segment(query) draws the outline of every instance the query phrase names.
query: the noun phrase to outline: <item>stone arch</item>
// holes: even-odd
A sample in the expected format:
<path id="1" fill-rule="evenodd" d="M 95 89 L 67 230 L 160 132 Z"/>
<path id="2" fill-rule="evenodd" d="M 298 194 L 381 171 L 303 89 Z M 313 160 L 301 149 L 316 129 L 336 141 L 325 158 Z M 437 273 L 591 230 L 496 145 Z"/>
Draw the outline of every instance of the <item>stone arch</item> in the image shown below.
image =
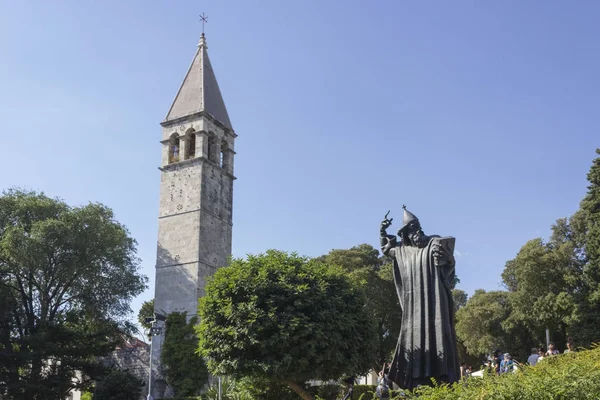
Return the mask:
<path id="1" fill-rule="evenodd" d="M 224 139 L 221 144 L 220 151 L 220 155 L 219 166 L 224 169 L 228 169 L 230 163 L 230 159 L 229 144 Z"/>
<path id="2" fill-rule="evenodd" d="M 165 393 L 168 386 L 166 381 L 163 379 L 159 378 L 154 381 L 153 389 L 153 398 L 161 398 L 165 396 Z"/>
<path id="3" fill-rule="evenodd" d="M 186 150 L 185 155 L 186 153 L 186 159 L 191 159 L 196 157 L 196 134 L 194 130 L 193 129 L 189 129 L 186 133 L 186 138 L 185 142 Z"/>
<path id="4" fill-rule="evenodd" d="M 169 141 L 169 164 L 172 163 L 178 162 L 180 158 L 180 139 L 178 133 L 174 133 L 170 136 Z"/>

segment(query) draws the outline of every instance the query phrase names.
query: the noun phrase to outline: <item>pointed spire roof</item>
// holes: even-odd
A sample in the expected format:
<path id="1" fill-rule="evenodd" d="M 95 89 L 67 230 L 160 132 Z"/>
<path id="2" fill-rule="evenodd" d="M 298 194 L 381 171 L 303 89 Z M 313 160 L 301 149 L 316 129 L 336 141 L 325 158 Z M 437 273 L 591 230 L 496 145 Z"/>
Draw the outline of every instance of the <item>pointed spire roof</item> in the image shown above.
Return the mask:
<path id="1" fill-rule="evenodd" d="M 208 55 L 205 35 L 203 33 L 198 44 L 198 49 L 183 81 L 165 119 L 167 121 L 200 112 L 205 112 L 220 122 L 228 128 L 233 129 L 212 67 Z"/>

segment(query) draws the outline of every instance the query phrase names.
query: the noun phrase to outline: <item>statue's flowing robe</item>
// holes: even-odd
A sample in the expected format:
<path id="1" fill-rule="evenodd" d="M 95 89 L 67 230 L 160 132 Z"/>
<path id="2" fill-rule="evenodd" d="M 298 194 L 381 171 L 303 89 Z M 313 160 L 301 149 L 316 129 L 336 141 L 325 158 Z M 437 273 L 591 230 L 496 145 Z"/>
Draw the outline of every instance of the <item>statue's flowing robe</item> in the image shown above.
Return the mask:
<path id="1" fill-rule="evenodd" d="M 432 246 L 437 237 L 431 236 L 426 246 L 422 248 L 404 245 L 397 246 L 394 240 L 383 248 L 385 253 L 394 258 L 394 278 L 402 313 L 401 329 L 394 358 L 389 373 L 389 379 L 403 389 L 412 389 L 419 385 L 430 385 L 433 377 L 438 383 L 445 382 L 451 383 L 459 380 L 459 366 L 456 345 L 451 287 L 455 274 L 455 265 L 435 266 L 432 254 Z"/>

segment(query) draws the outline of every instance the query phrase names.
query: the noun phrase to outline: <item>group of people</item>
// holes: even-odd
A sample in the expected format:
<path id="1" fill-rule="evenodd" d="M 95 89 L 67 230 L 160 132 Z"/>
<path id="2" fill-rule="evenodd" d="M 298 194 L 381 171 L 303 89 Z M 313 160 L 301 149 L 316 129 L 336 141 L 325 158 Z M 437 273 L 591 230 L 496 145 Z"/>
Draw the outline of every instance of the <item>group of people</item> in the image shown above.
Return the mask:
<path id="1" fill-rule="evenodd" d="M 514 372 L 516 364 L 517 364 L 509 353 L 503 353 L 497 350 L 493 358 L 493 362 L 490 360 L 488 360 L 488 367 L 490 364 L 494 371 L 497 375 L 505 373 Z"/>
<path id="2" fill-rule="evenodd" d="M 532 348 L 531 354 L 528 358 L 527 363 L 532 366 L 534 366 L 546 357 L 554 355 L 560 354 L 559 350 L 555 346 L 553 342 L 549 342 L 548 349 L 545 353 L 543 348 Z M 564 354 L 576 351 L 575 350 L 575 347 L 573 342 L 570 338 L 567 342 L 567 349 L 564 350 Z"/>
<path id="3" fill-rule="evenodd" d="M 515 361 L 509 353 L 504 353 L 500 350 L 496 350 L 492 357 L 486 361 L 482 368 L 486 373 L 499 375 L 505 373 L 514 372 L 516 367 L 519 363 Z M 532 348 L 531 354 L 527 360 L 527 364 L 534 366 L 545 358 L 560 354 L 560 352 L 552 341 L 548 345 L 548 350 L 546 351 L 542 348 Z M 471 376 L 473 372 L 473 368 L 465 363 L 461 363 L 460 368 L 461 378 L 465 379 Z M 574 342 L 569 338 L 567 342 L 567 349 L 563 352 L 565 353 L 575 352 Z"/>

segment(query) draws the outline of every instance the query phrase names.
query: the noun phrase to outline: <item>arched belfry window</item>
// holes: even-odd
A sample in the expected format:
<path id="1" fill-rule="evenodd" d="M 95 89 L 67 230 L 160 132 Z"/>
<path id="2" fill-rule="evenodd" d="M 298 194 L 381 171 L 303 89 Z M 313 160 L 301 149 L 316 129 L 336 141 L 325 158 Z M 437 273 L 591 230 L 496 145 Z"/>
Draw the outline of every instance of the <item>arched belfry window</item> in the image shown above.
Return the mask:
<path id="1" fill-rule="evenodd" d="M 170 137 L 169 142 L 169 163 L 179 162 L 180 152 L 180 141 L 179 137 L 176 132 Z"/>
<path id="2" fill-rule="evenodd" d="M 210 135 L 209 134 L 208 143 L 208 159 L 213 162 L 218 163 L 219 161 L 219 152 L 217 140 L 216 136 L 214 134 Z"/>
<path id="3" fill-rule="evenodd" d="M 230 161 L 229 160 L 229 147 L 226 141 L 223 141 L 220 151 L 220 160 L 219 164 L 221 168 L 227 169 Z"/>
<path id="4" fill-rule="evenodd" d="M 196 146 L 196 135 L 193 131 L 187 134 L 186 142 L 187 152 L 186 150 L 187 159 L 190 159 L 195 158 Z"/>

